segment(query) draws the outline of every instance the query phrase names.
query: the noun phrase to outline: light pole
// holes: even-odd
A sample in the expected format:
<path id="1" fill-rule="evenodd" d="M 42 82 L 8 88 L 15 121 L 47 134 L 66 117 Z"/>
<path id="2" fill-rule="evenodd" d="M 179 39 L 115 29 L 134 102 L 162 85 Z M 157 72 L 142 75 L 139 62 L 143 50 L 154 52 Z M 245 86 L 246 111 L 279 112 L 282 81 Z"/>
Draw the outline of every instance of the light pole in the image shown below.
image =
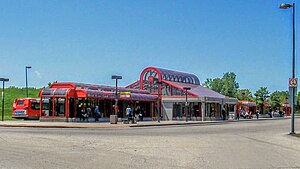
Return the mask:
<path id="1" fill-rule="evenodd" d="M 118 79 L 122 79 L 122 76 L 113 75 L 112 78 L 113 79 L 117 80 L 116 81 L 115 97 L 115 115 L 117 115 L 117 111 L 118 99 L 118 87 L 117 89 L 118 85 Z"/>
<path id="2" fill-rule="evenodd" d="M 292 51 L 293 55 L 292 56 L 292 77 L 294 80 L 295 76 L 295 3 L 291 4 L 280 4 L 280 9 L 287 9 L 292 8 L 292 24 L 293 22 L 292 29 L 293 38 L 292 41 Z M 294 127 L 294 107 L 295 91 L 295 87 L 290 87 L 292 88 L 291 91 L 292 98 L 291 99 L 292 103 L 291 104 L 291 111 L 292 115 L 291 120 L 291 129 L 290 134 L 295 134 Z"/>
<path id="3" fill-rule="evenodd" d="M 28 99 L 28 80 L 27 69 L 33 68 L 30 66 L 26 66 L 25 69 L 26 74 L 25 72 L 26 76 L 26 96 Z"/>
<path id="4" fill-rule="evenodd" d="M 7 78 L 0 78 L 0 82 L 1 80 L 3 82 L 2 95 L 2 121 L 4 121 L 4 83 L 9 81 L 9 79 Z"/>
<path id="5" fill-rule="evenodd" d="M 187 91 L 192 89 L 189 87 L 183 87 L 183 88 L 185 91 L 186 98 L 185 107 L 186 123 L 188 120 L 188 111 L 187 110 L 188 106 L 187 95 Z"/>

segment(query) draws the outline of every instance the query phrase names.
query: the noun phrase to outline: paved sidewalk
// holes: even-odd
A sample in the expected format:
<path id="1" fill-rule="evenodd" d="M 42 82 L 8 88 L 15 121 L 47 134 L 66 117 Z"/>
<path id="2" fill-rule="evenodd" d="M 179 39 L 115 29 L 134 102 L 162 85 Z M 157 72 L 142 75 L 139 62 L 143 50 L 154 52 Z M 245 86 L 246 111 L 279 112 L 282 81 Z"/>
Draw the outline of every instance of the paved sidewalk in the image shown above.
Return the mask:
<path id="1" fill-rule="evenodd" d="M 223 123 L 226 121 L 203 121 L 205 122 L 199 121 L 187 121 L 189 122 L 181 121 L 162 121 L 159 123 L 156 121 L 148 121 L 138 122 L 135 124 L 123 124 L 123 122 L 119 122 L 116 124 L 111 124 L 108 122 L 50 122 L 30 121 L 0 121 L 0 127 L 26 127 L 47 128 L 123 128 L 138 127 L 159 126 L 174 125 L 178 125 L 207 124 L 219 123 Z"/>
<path id="2" fill-rule="evenodd" d="M 0 127 L 25 127 L 46 128 L 122 128 L 141 127 L 160 126 L 181 125 L 200 125 L 219 124 L 235 122 L 255 121 L 258 119 L 242 119 L 238 121 L 236 120 L 214 121 L 187 121 L 189 122 L 183 121 L 161 121 L 160 123 L 156 121 L 144 121 L 138 122 L 135 124 L 123 124 L 123 122 L 119 122 L 116 124 L 111 124 L 108 122 L 41 122 L 37 120 L 35 121 L 31 120 L 13 121 L 0 121 Z M 291 117 L 287 117 L 285 118 L 261 118 L 257 120 L 276 120 L 289 118 Z"/>

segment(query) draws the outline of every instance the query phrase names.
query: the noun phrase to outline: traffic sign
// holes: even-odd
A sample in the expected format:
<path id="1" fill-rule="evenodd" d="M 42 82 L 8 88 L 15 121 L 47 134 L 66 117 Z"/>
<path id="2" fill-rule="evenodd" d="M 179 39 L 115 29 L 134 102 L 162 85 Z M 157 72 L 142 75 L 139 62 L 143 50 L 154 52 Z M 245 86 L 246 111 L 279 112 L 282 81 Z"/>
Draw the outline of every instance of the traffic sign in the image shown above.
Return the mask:
<path id="1" fill-rule="evenodd" d="M 298 81 L 298 79 L 296 78 L 289 78 L 289 87 L 297 87 Z"/>

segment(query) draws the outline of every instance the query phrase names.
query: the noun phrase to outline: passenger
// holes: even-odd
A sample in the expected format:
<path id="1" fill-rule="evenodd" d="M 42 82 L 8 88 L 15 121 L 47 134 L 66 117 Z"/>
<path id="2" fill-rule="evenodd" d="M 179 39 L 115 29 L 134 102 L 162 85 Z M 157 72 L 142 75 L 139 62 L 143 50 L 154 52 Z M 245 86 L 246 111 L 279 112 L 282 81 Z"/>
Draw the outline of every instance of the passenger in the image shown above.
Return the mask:
<path id="1" fill-rule="evenodd" d="M 248 110 L 247 110 L 244 117 L 245 119 L 249 118 L 249 114 Z"/>
<path id="2" fill-rule="evenodd" d="M 99 108 L 97 105 L 94 111 L 95 121 L 95 122 L 99 121 L 100 111 L 99 112 Z"/>
<path id="3" fill-rule="evenodd" d="M 240 113 L 241 109 L 238 109 L 236 113 L 236 119 L 239 120 L 240 118 Z"/>
<path id="4" fill-rule="evenodd" d="M 86 116 L 85 114 L 87 121 L 88 123 L 89 121 L 89 115 L 90 117 L 92 110 L 91 112 L 91 107 L 89 105 L 86 110 Z"/>
<path id="5" fill-rule="evenodd" d="M 85 109 L 83 107 L 81 108 L 80 121 L 85 121 L 86 113 Z"/>
<path id="6" fill-rule="evenodd" d="M 259 119 L 259 112 L 260 111 L 256 110 L 256 118 Z"/>
<path id="7" fill-rule="evenodd" d="M 77 117 L 78 117 L 81 122 L 82 120 L 82 116 L 81 109 L 78 108 L 77 113 Z"/>
<path id="8" fill-rule="evenodd" d="M 222 109 L 222 120 L 226 120 L 226 111 L 224 107 Z"/>
<path id="9" fill-rule="evenodd" d="M 143 121 L 143 111 L 145 110 L 141 109 L 140 108 L 139 115 L 139 120 L 142 121 Z"/>
<path id="10" fill-rule="evenodd" d="M 128 119 L 128 121 L 129 123 L 132 119 L 132 110 L 129 105 L 128 105 L 126 109 L 126 115 Z"/>
<path id="11" fill-rule="evenodd" d="M 245 118 L 245 111 L 242 109 L 241 108 L 240 114 L 242 118 Z"/>

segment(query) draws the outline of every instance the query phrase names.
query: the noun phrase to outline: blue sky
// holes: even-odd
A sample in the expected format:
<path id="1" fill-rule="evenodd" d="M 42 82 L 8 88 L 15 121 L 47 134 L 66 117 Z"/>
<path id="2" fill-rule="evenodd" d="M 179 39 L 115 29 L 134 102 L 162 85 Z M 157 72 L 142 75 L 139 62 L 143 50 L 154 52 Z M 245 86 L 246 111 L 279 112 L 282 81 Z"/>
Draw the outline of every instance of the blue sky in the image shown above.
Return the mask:
<path id="1" fill-rule="evenodd" d="M 148 66 L 154 66 L 196 74 L 202 83 L 208 78 L 222 77 L 225 72 L 235 72 L 241 89 L 248 88 L 254 93 L 261 86 L 267 87 L 271 91 L 288 89 L 288 79 L 291 75 L 292 47 L 292 9 L 286 10 L 279 9 L 279 3 L 293 3 L 289 0 L 187 0 L 117 0 L 102 1 L 90 0 L 53 0 L 49 1 L 41 0 L 1 0 L 0 5 L 0 77 L 7 77 L 11 79 L 7 85 L 21 87 L 25 86 L 25 66 L 29 65 L 33 67 L 29 71 L 29 86 L 34 87 L 46 86 L 48 82 L 57 81 L 71 81 L 111 85 L 115 83 L 111 78 L 112 74 L 122 75 L 121 87 L 138 80 L 141 71 Z M 300 3 L 296 7 L 296 22 L 299 26 Z M 296 62 L 296 77 L 299 73 L 299 58 Z M 295 39 L 299 42 L 299 36 Z M 299 44 L 296 49 L 299 50 Z"/>

